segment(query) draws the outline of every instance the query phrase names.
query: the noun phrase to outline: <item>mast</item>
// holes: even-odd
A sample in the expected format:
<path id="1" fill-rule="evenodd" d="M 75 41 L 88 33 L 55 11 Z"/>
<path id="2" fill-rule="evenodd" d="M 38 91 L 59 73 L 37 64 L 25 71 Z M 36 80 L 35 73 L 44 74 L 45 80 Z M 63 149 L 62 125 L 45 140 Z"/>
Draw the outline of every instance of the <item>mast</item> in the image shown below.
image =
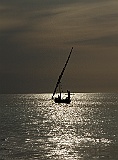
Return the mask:
<path id="1" fill-rule="evenodd" d="M 65 70 L 71 55 L 73 48 L 74 47 L 72 47 L 66 62 L 63 69 L 62 70 L 61 74 L 59 76 L 58 80 L 56 84 L 56 86 L 54 90 L 52 98 L 53 98 L 54 94 L 55 96 L 56 90 L 60 82 Z"/>

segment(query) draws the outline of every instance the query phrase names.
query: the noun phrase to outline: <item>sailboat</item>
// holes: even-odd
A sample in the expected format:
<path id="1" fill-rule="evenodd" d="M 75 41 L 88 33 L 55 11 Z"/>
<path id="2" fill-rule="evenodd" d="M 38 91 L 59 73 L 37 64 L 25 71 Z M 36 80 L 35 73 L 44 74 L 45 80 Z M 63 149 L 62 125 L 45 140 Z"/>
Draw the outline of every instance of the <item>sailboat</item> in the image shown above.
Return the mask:
<path id="1" fill-rule="evenodd" d="M 70 92 L 71 91 L 67 90 L 67 95 L 69 95 L 65 98 L 62 98 L 61 89 L 60 84 L 61 86 L 61 80 L 65 70 L 69 61 L 73 48 L 74 47 L 72 47 L 68 57 L 64 66 L 62 70 L 60 75 L 59 76 L 58 80 L 56 84 L 56 86 L 53 93 L 52 99 L 53 99 L 55 103 L 64 103 L 69 104 L 71 101 L 70 96 Z M 55 94 L 58 87 L 59 87 L 59 93 L 58 97 L 54 97 Z"/>

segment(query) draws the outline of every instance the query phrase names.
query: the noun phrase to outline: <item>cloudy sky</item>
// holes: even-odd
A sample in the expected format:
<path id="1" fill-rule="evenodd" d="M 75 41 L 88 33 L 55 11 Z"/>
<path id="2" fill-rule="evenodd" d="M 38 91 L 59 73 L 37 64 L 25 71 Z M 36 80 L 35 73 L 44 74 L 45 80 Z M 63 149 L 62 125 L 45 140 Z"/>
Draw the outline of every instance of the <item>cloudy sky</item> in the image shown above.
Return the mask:
<path id="1" fill-rule="evenodd" d="M 72 46 L 74 47 L 73 53 L 65 72 L 62 82 L 63 88 L 64 90 L 69 89 L 73 92 L 118 92 L 118 0 L 0 0 L 0 93 L 30 93 L 53 92 L 56 82 Z"/>

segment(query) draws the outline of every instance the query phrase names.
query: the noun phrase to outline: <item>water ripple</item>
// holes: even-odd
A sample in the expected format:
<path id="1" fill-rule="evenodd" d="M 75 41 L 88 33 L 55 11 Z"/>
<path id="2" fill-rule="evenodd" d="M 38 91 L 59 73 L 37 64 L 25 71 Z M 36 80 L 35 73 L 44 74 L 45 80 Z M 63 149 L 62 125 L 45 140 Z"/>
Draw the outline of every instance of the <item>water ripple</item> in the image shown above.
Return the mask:
<path id="1" fill-rule="evenodd" d="M 11 160 L 25 159 L 56 160 L 93 160 L 91 159 L 118 160 L 118 154 L 117 152 L 118 148 L 118 121 L 117 117 L 118 113 L 118 94 L 104 94 L 98 93 L 94 94 L 84 93 L 81 94 L 77 93 L 72 98 L 72 103 L 68 105 L 64 104 L 55 104 L 51 99 L 51 94 L 42 94 L 20 95 L 1 95 L 0 98 L 1 102 L 0 109 L 0 141 L 1 145 L 0 150 L 0 159 Z"/>

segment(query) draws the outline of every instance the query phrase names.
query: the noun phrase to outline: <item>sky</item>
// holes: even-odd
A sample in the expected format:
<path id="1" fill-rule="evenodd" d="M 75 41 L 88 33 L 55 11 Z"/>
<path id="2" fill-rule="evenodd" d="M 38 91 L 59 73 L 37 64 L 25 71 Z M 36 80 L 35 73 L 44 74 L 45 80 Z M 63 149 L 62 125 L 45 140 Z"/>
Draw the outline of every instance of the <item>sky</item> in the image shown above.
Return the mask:
<path id="1" fill-rule="evenodd" d="M 0 0 L 0 93 L 52 93 L 55 87 L 59 75 L 63 67 L 71 48 L 74 47 L 72 55 L 63 77 L 62 81 L 62 85 L 64 92 L 68 89 L 72 92 L 118 92 L 118 0 L 45 0 Z"/>

